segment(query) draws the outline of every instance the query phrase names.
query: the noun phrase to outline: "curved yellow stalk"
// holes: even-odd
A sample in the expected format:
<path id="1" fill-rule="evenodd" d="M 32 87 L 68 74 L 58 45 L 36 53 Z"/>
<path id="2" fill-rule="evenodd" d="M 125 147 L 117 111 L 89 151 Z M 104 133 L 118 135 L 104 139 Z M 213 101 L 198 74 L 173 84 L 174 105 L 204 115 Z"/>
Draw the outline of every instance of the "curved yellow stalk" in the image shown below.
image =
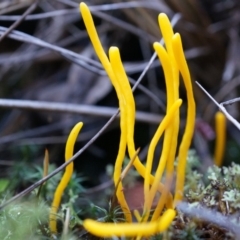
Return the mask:
<path id="1" fill-rule="evenodd" d="M 175 102 L 179 97 L 179 71 L 176 62 L 173 50 L 172 43 L 172 39 L 174 35 L 174 33 L 170 22 L 166 14 L 162 13 L 158 15 L 158 21 L 159 25 L 166 47 L 168 55 L 170 60 L 172 73 L 173 87 L 173 96 Z M 173 135 L 171 142 L 171 150 L 169 153 L 168 160 L 166 166 L 166 184 L 167 188 L 170 188 L 172 181 L 174 173 L 174 162 L 176 154 L 177 144 L 178 138 L 177 138 L 179 130 L 180 117 L 179 116 L 179 110 L 177 110 L 175 116 L 174 121 L 172 125 L 172 137 Z M 165 78 L 167 83 L 168 80 L 169 82 L 169 79 Z"/>
<path id="2" fill-rule="evenodd" d="M 176 101 L 179 97 L 179 71 L 176 62 L 173 50 L 172 43 L 172 39 L 174 35 L 172 27 L 170 22 L 166 14 L 160 13 L 158 17 L 159 26 L 164 39 L 167 51 L 158 43 L 153 44 L 156 52 L 157 52 L 158 56 L 163 68 L 165 77 L 166 85 L 170 80 L 172 83 L 167 89 L 167 95 L 172 95 L 172 100 L 168 100 L 167 109 L 171 108 L 172 101 Z M 166 143 L 162 148 L 167 150 L 162 152 L 157 171 L 155 175 L 156 177 L 156 181 L 162 177 L 162 174 L 166 165 L 166 178 L 165 183 L 166 191 L 163 191 L 156 207 L 152 216 L 151 221 L 157 220 L 162 211 L 169 190 L 172 184 L 173 177 L 174 173 L 174 161 L 176 153 L 178 136 L 180 119 L 179 118 L 179 109 L 176 109 L 174 120 L 172 124 L 171 129 L 167 129 L 165 135 L 164 143 Z M 156 185 L 153 184 L 150 196 L 155 196 L 156 192 Z M 168 146 L 171 146 L 171 150 L 169 151 Z"/>
<path id="3" fill-rule="evenodd" d="M 154 197 L 155 197 L 155 194 L 151 195 L 149 191 L 150 180 L 150 176 L 153 158 L 154 152 L 157 144 L 161 136 L 164 131 L 174 119 L 176 111 L 178 110 L 182 103 L 182 99 L 178 99 L 171 107 L 164 118 L 163 119 L 151 141 L 148 152 L 147 159 L 146 170 L 146 174 L 144 184 L 144 193 L 145 201 L 144 203 L 145 215 L 147 214 L 149 215 Z M 148 219 L 148 216 L 144 217 Z"/>
<path id="4" fill-rule="evenodd" d="M 124 213 L 126 221 L 128 222 L 132 222 L 132 218 L 130 210 L 128 205 L 125 199 L 121 177 L 122 171 L 122 167 L 125 155 L 127 143 L 127 127 L 126 116 L 127 112 L 126 111 L 124 95 L 121 94 L 120 86 L 118 82 L 116 76 L 112 81 L 114 84 L 117 95 L 119 100 L 120 116 L 120 127 L 121 131 L 119 147 L 117 158 L 115 164 L 113 177 L 116 189 L 116 195 L 118 199 L 118 201 Z M 112 62 L 111 65 L 113 65 Z"/>
<path id="5" fill-rule="evenodd" d="M 173 138 L 177 138 L 177 136 L 173 136 L 174 130 L 175 119 L 174 118 L 174 122 L 165 130 L 163 146 L 161 155 L 157 169 L 155 174 L 155 178 L 149 193 L 150 194 L 146 193 L 146 198 L 148 195 L 148 201 L 152 202 L 156 193 L 158 184 L 161 180 L 164 170 L 165 169 L 167 160 L 173 163 L 174 158 L 175 156 L 176 141 L 174 141 L 175 145 L 171 146 Z M 167 115 L 169 111 L 174 102 L 175 97 L 174 92 L 174 85 L 173 72 L 172 68 L 171 61 L 168 54 L 164 48 L 158 43 L 154 43 L 154 48 L 158 56 L 163 68 L 166 81 L 167 95 Z M 151 209 L 143 209 L 148 212 L 144 212 L 145 216 L 144 218 L 145 222 L 148 219 L 149 215 L 149 210 Z M 165 202 L 165 199 L 162 198 L 163 196 L 166 197 L 166 190 L 164 195 L 162 191 L 161 201 Z M 177 108 L 174 116 L 176 119 L 176 113 L 179 113 L 178 112 Z M 174 154 L 170 153 L 170 149 Z M 170 159 L 171 156 L 173 159 Z"/>
<path id="6" fill-rule="evenodd" d="M 174 33 L 170 22 L 166 14 L 164 13 L 160 13 L 158 16 L 158 21 L 161 32 L 166 46 L 167 52 L 169 53 L 170 57 L 174 59 L 174 56 L 172 46 L 172 38 L 174 35 Z"/>
<path id="7" fill-rule="evenodd" d="M 56 233 L 57 231 L 56 215 L 61 201 L 62 195 L 65 189 L 71 178 L 73 171 L 73 162 L 71 162 L 65 169 L 65 171 L 57 188 L 55 192 L 54 197 L 51 208 L 51 210 L 49 218 L 49 227 L 51 232 Z M 67 140 L 65 151 L 65 162 L 67 162 L 73 155 L 74 145 L 76 141 L 78 135 L 84 123 L 80 122 L 75 125 L 71 131 Z"/>
<path id="8" fill-rule="evenodd" d="M 93 20 L 91 13 L 87 5 L 83 2 L 81 2 L 79 6 L 79 9 L 81 13 L 84 23 L 91 41 L 95 51 L 100 61 L 108 75 L 111 81 L 115 78 L 114 74 L 112 70 L 111 65 L 107 56 L 103 48 L 97 33 Z M 113 81 L 112 84 L 114 85 Z"/>
<path id="9" fill-rule="evenodd" d="M 109 238 L 113 236 L 122 237 L 120 236 L 130 237 L 139 236 L 137 235 L 146 236 L 150 236 L 164 231 L 168 228 L 172 221 L 175 217 L 176 213 L 174 209 L 167 209 L 162 216 L 158 221 L 146 223 L 116 223 L 118 224 L 112 223 L 105 223 L 99 222 L 89 219 L 84 220 L 83 223 L 84 228 L 92 234 L 99 237 L 105 238 Z"/>
<path id="10" fill-rule="evenodd" d="M 162 46 L 162 45 L 158 43 L 154 43 L 154 48 L 158 56 L 163 68 L 166 81 L 167 95 L 167 112 L 168 112 L 174 102 L 175 97 L 174 96 L 174 90 L 173 79 L 172 68 L 171 64 L 170 59 L 166 51 Z M 156 191 L 155 190 L 157 183 L 161 180 L 164 169 L 165 169 L 166 163 L 171 145 L 173 129 L 172 127 L 165 131 L 164 141 L 163 146 L 163 148 L 161 156 L 157 170 L 155 176 L 155 181 L 153 184 L 151 191 L 152 193 Z"/>
<path id="11" fill-rule="evenodd" d="M 214 164 L 219 167 L 221 168 L 224 155 L 225 150 L 226 138 L 226 118 L 224 114 L 222 112 L 218 111 L 215 115 L 215 120 L 216 138 L 215 146 L 214 159 Z"/>
<path id="12" fill-rule="evenodd" d="M 186 89 L 188 105 L 187 111 L 187 115 L 185 131 L 179 149 L 178 159 L 177 174 L 175 193 L 174 200 L 174 204 L 176 205 L 178 201 L 181 201 L 183 196 L 184 183 L 185 179 L 185 170 L 188 151 L 192 140 L 194 130 L 195 122 L 195 102 L 193 94 L 191 79 L 187 63 L 184 54 L 180 35 L 178 33 L 174 35 L 172 43 L 173 45 L 173 49 L 178 68 L 183 78 L 184 84 Z"/>

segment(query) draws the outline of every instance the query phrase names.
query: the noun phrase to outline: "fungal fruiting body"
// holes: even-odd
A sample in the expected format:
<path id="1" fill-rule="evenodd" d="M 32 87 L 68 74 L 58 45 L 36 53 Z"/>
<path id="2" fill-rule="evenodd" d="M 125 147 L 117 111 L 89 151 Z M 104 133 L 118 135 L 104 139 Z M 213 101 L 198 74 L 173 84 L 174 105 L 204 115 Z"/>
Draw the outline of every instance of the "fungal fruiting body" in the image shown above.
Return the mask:
<path id="1" fill-rule="evenodd" d="M 73 162 L 71 162 L 65 169 L 65 171 L 61 179 L 60 183 L 59 183 L 55 192 L 51 208 L 51 210 L 49 218 L 49 228 L 52 233 L 57 233 L 57 213 L 61 200 L 63 193 L 69 182 L 71 178 L 73 171 Z M 65 152 L 65 159 L 66 163 L 73 155 L 74 147 L 74 145 L 77 139 L 77 137 L 84 123 L 80 122 L 74 126 L 69 135 L 66 143 Z"/>
<path id="2" fill-rule="evenodd" d="M 226 118 L 224 114 L 222 112 L 218 111 L 215 115 L 215 124 L 216 138 L 215 147 L 214 158 L 214 162 L 216 166 L 221 167 L 222 165 L 225 150 L 226 140 Z"/>

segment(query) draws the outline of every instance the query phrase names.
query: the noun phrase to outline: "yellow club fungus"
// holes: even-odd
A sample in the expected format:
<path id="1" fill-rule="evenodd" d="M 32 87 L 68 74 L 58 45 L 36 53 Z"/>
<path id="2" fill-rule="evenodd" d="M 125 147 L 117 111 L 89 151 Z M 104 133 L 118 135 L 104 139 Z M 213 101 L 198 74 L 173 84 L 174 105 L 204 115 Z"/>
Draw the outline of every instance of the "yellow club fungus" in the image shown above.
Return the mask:
<path id="1" fill-rule="evenodd" d="M 167 89 L 167 95 L 172 95 L 173 101 L 176 101 L 179 97 L 179 71 L 176 62 L 173 50 L 172 41 L 174 34 L 171 24 L 166 14 L 162 13 L 158 15 L 158 21 L 159 25 L 165 44 L 167 53 L 170 61 L 171 75 L 169 76 L 169 74 L 165 75 L 165 82 L 171 81 L 172 80 L 173 81 L 172 88 Z M 176 153 L 177 146 L 177 142 L 178 138 L 176 136 L 178 135 L 179 129 L 180 118 L 179 115 L 179 110 L 175 112 L 174 122 L 172 126 L 171 150 L 169 153 L 168 159 L 166 167 L 166 184 L 169 185 L 167 188 L 172 184 L 172 180 L 174 172 L 174 161 Z M 164 75 L 167 70 L 165 65 L 163 65 Z M 171 108 L 170 107 L 170 103 L 168 101 L 167 105 L 167 109 Z M 161 54 L 158 54 L 158 55 L 161 60 Z M 169 77 L 172 77 L 172 79 L 170 78 Z"/>
<path id="2" fill-rule="evenodd" d="M 222 112 L 218 111 L 215 116 L 215 120 L 216 138 L 215 147 L 214 158 L 214 162 L 216 166 L 221 167 L 222 165 L 225 150 L 226 138 L 226 118 L 224 114 Z"/>
<path id="3" fill-rule="evenodd" d="M 191 143 L 194 131 L 195 123 L 196 109 L 195 102 L 193 94 L 192 85 L 190 74 L 188 67 L 183 50 L 181 39 L 180 35 L 177 33 L 173 36 L 172 43 L 174 54 L 178 68 L 182 76 L 184 84 L 186 89 L 187 97 L 187 104 L 188 102 L 187 112 L 186 125 L 184 133 L 179 149 L 178 158 L 177 175 L 175 191 L 174 202 L 176 204 L 183 199 L 183 193 L 185 177 L 185 170 L 187 158 L 188 151 Z"/>
<path id="4" fill-rule="evenodd" d="M 151 210 L 156 191 L 153 194 L 149 191 L 150 175 L 152 164 L 153 157 L 156 146 L 164 130 L 166 130 L 169 125 L 174 121 L 174 117 L 175 115 L 182 103 L 182 99 L 178 99 L 171 107 L 162 121 L 157 130 L 154 136 L 151 141 L 148 152 L 147 158 L 146 169 L 146 173 L 144 181 L 144 195 L 145 199 L 144 206 L 144 216 L 142 220 L 145 221 L 147 220 Z M 164 193 L 167 194 L 167 192 L 162 192 L 162 196 Z M 165 203 L 166 202 L 161 203 L 164 205 Z"/>
<path id="5" fill-rule="evenodd" d="M 176 214 L 175 210 L 171 209 L 167 209 L 164 213 L 160 220 L 152 222 L 144 223 L 105 223 L 99 222 L 89 219 L 85 220 L 83 223 L 84 228 L 88 231 L 94 235 L 101 237 L 108 237 L 119 236 L 132 237 L 140 235 L 143 236 L 149 236 L 165 231 L 169 226 L 174 218 Z"/>
<path id="6" fill-rule="evenodd" d="M 164 137 L 163 148 L 162 152 L 157 169 L 155 175 L 155 179 L 149 193 L 147 191 L 145 194 L 146 198 L 149 198 L 149 204 L 148 209 L 152 204 L 152 202 L 156 194 L 158 182 L 162 179 L 163 172 L 166 169 L 165 191 L 163 192 L 151 219 L 156 221 L 161 213 L 165 203 L 168 192 L 172 183 L 173 176 L 174 172 L 174 161 L 176 153 L 177 144 L 179 127 L 179 110 L 177 109 L 174 115 L 174 119 L 170 126 L 166 129 Z M 160 28 L 166 47 L 166 51 L 163 46 L 158 43 L 154 43 L 154 48 L 158 56 L 163 68 L 165 78 L 167 94 L 167 115 L 169 110 L 173 104 L 179 97 L 179 71 L 177 67 L 172 45 L 172 39 L 174 35 L 172 27 L 170 22 L 166 14 L 160 13 L 158 19 Z M 147 220 L 148 215 L 144 218 Z"/>
<path id="7" fill-rule="evenodd" d="M 57 232 L 57 224 L 56 220 L 57 218 L 57 214 L 56 216 L 61 201 L 62 195 L 70 180 L 73 172 L 73 162 L 71 162 L 66 168 L 64 173 L 58 186 L 55 192 L 54 197 L 51 208 L 51 210 L 49 218 L 49 226 L 50 230 L 53 234 Z M 75 143 L 78 135 L 84 123 L 80 122 L 75 125 L 71 131 L 67 140 L 66 146 L 65 149 L 65 160 L 66 162 L 73 156 L 74 146 Z"/>

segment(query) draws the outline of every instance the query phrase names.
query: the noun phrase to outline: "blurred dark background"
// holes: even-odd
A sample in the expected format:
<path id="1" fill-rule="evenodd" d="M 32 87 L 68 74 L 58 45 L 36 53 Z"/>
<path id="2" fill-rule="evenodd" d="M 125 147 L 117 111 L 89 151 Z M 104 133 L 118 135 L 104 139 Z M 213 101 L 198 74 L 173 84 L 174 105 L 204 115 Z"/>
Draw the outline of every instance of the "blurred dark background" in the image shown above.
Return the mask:
<path id="1" fill-rule="evenodd" d="M 39 0 L 35 9 L 15 30 L 28 34 L 21 40 L 14 40 L 12 35 L 8 35 L 0 44 L 0 98 L 20 100 L 30 100 L 54 102 L 73 104 L 88 105 L 90 109 L 94 106 L 100 109 L 104 106 L 110 107 L 97 116 L 87 112 L 79 114 L 74 113 L 38 110 L 26 110 L 10 108 L 0 108 L 0 161 L 1 175 L 6 176 L 13 165 L 22 161 L 28 164 L 42 164 L 45 147 L 49 150 L 50 162 L 59 165 L 64 162 L 64 151 L 66 139 L 70 130 L 77 121 L 84 121 L 84 126 L 74 150 L 78 150 L 96 134 L 118 107 L 118 100 L 107 76 L 95 66 L 46 47 L 38 45 L 37 38 L 53 46 L 57 46 L 98 62 L 78 10 L 79 1 L 63 0 Z M 239 90 L 240 78 L 240 41 L 239 37 L 240 15 L 240 4 L 238 0 L 182 0 L 120 1 L 90 0 L 86 2 L 91 8 L 95 23 L 102 42 L 106 50 L 112 45 L 120 47 L 121 56 L 131 81 L 137 80 L 153 53 L 152 43 L 161 39 L 157 18 L 159 12 L 165 12 L 171 19 L 181 13 L 181 17 L 174 29 L 182 35 L 184 48 L 191 73 L 197 106 L 197 117 L 196 128 L 192 148 L 196 149 L 203 164 L 209 164 L 213 155 L 214 141 L 214 115 L 217 110 L 215 106 L 196 85 L 194 81 L 199 81 L 219 103 L 240 96 Z M 114 162 L 117 154 L 119 139 L 119 124 L 117 118 L 109 127 L 75 162 L 75 169 L 87 177 L 89 186 L 95 185 L 102 181 L 106 165 Z M 149 119 L 154 114 L 159 115 L 159 121 L 165 113 L 165 85 L 162 71 L 158 64 L 153 64 L 141 82 L 142 89 L 138 89 L 134 92 L 137 110 L 149 114 Z M 22 15 L 35 1 L 32 0 L 2 0 L 0 4 L 0 26 L 8 27 Z M 150 140 L 157 126 L 157 122 L 150 121 L 137 118 L 135 132 L 136 147 L 141 147 L 140 157 L 144 160 Z M 232 124 L 228 123 L 227 135 L 228 137 L 224 164 L 228 165 L 232 161 L 239 162 L 240 152 L 240 134 Z M 239 120 L 239 103 L 235 103 L 228 110 L 235 119 Z M 182 108 L 182 128 L 185 123 L 185 115 L 186 103 Z M 181 96 L 185 100 L 185 91 L 182 84 L 180 88 Z M 24 42 L 31 40 L 30 36 L 34 36 L 34 43 Z"/>

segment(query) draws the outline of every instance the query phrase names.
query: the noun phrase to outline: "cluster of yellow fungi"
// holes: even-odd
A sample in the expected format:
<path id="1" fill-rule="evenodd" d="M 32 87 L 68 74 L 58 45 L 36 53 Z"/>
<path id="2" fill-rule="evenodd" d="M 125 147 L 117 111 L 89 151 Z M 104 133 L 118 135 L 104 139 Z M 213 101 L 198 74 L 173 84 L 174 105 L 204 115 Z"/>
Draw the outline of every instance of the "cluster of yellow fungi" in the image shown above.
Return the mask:
<path id="1" fill-rule="evenodd" d="M 100 41 L 89 9 L 83 1 L 80 5 L 80 11 L 88 33 L 95 51 L 115 90 L 119 101 L 120 115 L 120 125 L 121 133 L 118 154 L 116 160 L 113 179 L 116 189 L 116 196 L 126 219 L 126 222 L 118 223 L 104 223 L 89 219 L 83 220 L 83 225 L 86 230 L 92 234 L 99 237 L 109 237 L 116 236 L 135 237 L 138 239 L 160 233 L 167 229 L 175 217 L 176 213 L 175 208 L 178 202 L 182 200 L 185 177 L 185 169 L 187 156 L 193 135 L 195 122 L 195 103 L 193 95 L 191 80 L 188 67 L 185 58 L 181 41 L 181 37 L 178 33 L 174 33 L 170 22 L 168 18 L 165 14 L 161 13 L 158 18 L 160 28 L 165 44 L 165 49 L 160 43 L 156 42 L 153 46 L 162 65 L 166 81 L 167 103 L 166 115 L 159 125 L 151 141 L 149 148 L 145 167 L 136 154 L 134 141 L 135 107 L 135 103 L 132 91 L 120 57 L 119 50 L 117 47 L 111 47 L 107 56 Z M 129 158 L 134 160 L 132 162 L 137 171 L 144 178 L 144 203 L 142 215 L 136 210 L 132 211 L 138 222 L 132 222 L 132 214 L 124 195 L 122 180 L 121 176 L 122 172 L 123 161 L 125 157 L 126 151 L 128 151 Z M 52 233 L 57 233 L 56 222 L 56 216 L 60 203 L 63 192 L 69 182 L 73 169 L 73 163 L 70 163 L 66 168 L 65 172 L 61 181 L 56 190 L 51 209 L 49 227 Z M 179 111 L 182 101 L 179 97 L 179 75 L 181 74 L 186 89 L 187 97 L 187 112 L 186 125 L 180 146 L 178 154 L 176 152 L 180 120 Z M 72 157 L 73 153 L 73 147 L 79 132 L 83 125 L 80 121 L 72 130 L 67 141 L 65 157 L 66 161 Z M 151 173 L 154 154 L 156 146 L 164 132 L 163 148 L 154 177 Z M 155 208 L 151 213 L 153 201 L 158 191 L 162 194 Z M 176 178 L 174 197 L 169 190 L 173 184 L 173 178 L 175 172 Z M 221 153 L 217 152 L 215 158 L 218 163 L 221 162 Z M 174 170 L 174 160 L 178 156 L 178 165 Z M 224 143 L 221 138 L 217 144 L 219 149 Z M 218 122 L 222 122 L 222 114 L 217 114 Z M 166 173 L 165 182 L 161 183 L 162 177 L 164 172 Z M 221 131 L 218 123 L 217 125 L 217 132 Z"/>
<path id="2" fill-rule="evenodd" d="M 140 238 L 143 236 L 150 236 L 165 231 L 171 223 L 176 214 L 174 209 L 177 203 L 182 200 L 185 176 L 185 168 L 188 150 L 193 136 L 195 120 L 195 105 L 190 76 L 183 50 L 180 36 L 178 33 L 174 34 L 169 20 L 165 14 L 160 14 L 158 19 L 160 27 L 165 43 L 166 49 L 159 43 L 154 43 L 154 48 L 162 64 L 166 81 L 167 95 L 167 108 L 166 115 L 157 129 L 151 141 L 148 152 L 146 166 L 143 165 L 139 158 L 135 156 L 136 150 L 134 142 L 135 107 L 135 103 L 132 91 L 120 57 L 119 50 L 117 47 L 111 47 L 107 56 L 100 41 L 89 9 L 85 3 L 80 3 L 80 11 L 88 33 L 95 51 L 115 90 L 119 101 L 120 115 L 120 124 L 121 134 L 118 153 L 115 165 L 113 178 L 116 189 L 116 195 L 125 217 L 126 222 L 122 223 L 102 223 L 89 219 L 83 220 L 83 225 L 85 229 L 94 235 L 101 237 L 122 236 L 130 237 L 133 236 Z M 132 223 L 132 214 L 124 195 L 121 177 L 123 161 L 126 153 L 127 149 L 130 159 L 134 159 L 133 164 L 137 171 L 144 179 L 144 203 L 142 215 L 135 209 L 134 213 L 138 223 Z M 174 168 L 174 162 L 176 155 L 177 143 L 180 119 L 179 118 L 179 111 L 182 101 L 179 97 L 179 71 L 181 74 L 186 88 L 188 105 L 187 110 L 187 117 L 185 131 L 179 148 L 175 192 L 173 197 L 169 190 L 173 182 Z M 154 151 L 157 143 L 164 132 L 164 136 L 163 149 L 155 175 L 151 175 Z M 155 195 L 158 191 L 162 194 L 152 215 L 150 213 Z M 166 179 L 164 184 L 161 182 L 164 171 L 166 172 Z M 165 205 L 167 209 L 162 213 Z"/>

